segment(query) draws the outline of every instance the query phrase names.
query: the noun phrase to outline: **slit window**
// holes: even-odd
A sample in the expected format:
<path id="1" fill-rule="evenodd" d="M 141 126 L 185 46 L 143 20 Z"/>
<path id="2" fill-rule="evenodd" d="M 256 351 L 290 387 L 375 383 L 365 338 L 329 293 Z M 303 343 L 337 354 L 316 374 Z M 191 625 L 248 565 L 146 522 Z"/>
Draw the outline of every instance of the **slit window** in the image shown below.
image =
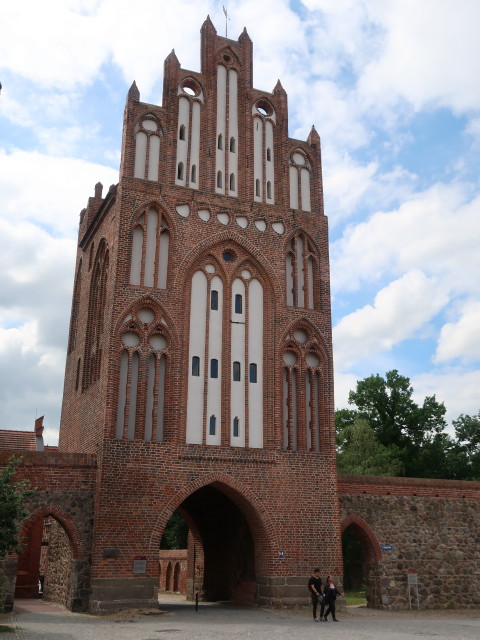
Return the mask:
<path id="1" fill-rule="evenodd" d="M 219 134 L 218 137 L 217 148 L 220 150 L 224 149 L 223 148 L 223 139 L 222 134 Z"/>
<path id="2" fill-rule="evenodd" d="M 233 421 L 233 436 L 235 437 L 239 437 L 239 418 L 237 417 L 235 417 Z"/>
<path id="3" fill-rule="evenodd" d="M 185 125 L 182 124 L 180 127 L 179 132 L 179 139 L 181 140 L 185 140 Z"/>
<path id="4" fill-rule="evenodd" d="M 216 359 L 211 359 L 210 364 L 210 377 L 213 378 L 218 378 L 218 360 Z"/>
<path id="5" fill-rule="evenodd" d="M 192 358 L 192 376 L 199 376 L 200 374 L 200 359 L 197 355 Z"/>
<path id="6" fill-rule="evenodd" d="M 210 306 L 211 310 L 218 310 L 218 291 L 216 290 L 212 290 L 211 293 L 211 299 Z"/>
<path id="7" fill-rule="evenodd" d="M 232 174 L 230 174 L 230 178 L 229 180 L 230 184 L 229 185 L 230 191 L 235 191 L 235 176 L 232 172 Z"/>
<path id="8" fill-rule="evenodd" d="M 209 421 L 209 435 L 215 435 L 216 431 L 216 417 L 215 415 L 211 415 Z"/>
<path id="9" fill-rule="evenodd" d="M 267 198 L 270 199 L 271 199 L 272 195 L 271 194 L 271 182 L 269 181 L 267 181 Z"/>
<path id="10" fill-rule="evenodd" d="M 180 162 L 178 166 L 177 173 L 177 179 L 179 180 L 183 180 L 184 178 L 184 166 L 182 162 Z"/>
<path id="11" fill-rule="evenodd" d="M 250 363 L 249 368 L 249 382 L 252 383 L 257 383 L 257 364 L 255 363 Z"/>
<path id="12" fill-rule="evenodd" d="M 240 314 L 242 313 L 242 295 L 240 294 L 236 294 L 235 297 L 235 313 Z"/>
<path id="13" fill-rule="evenodd" d="M 230 140 L 230 144 L 229 148 L 230 152 L 235 153 L 236 151 L 236 142 L 234 137 L 231 137 Z"/>
<path id="14" fill-rule="evenodd" d="M 256 197 L 260 197 L 260 180 L 257 178 L 255 182 L 255 195 Z"/>
<path id="15" fill-rule="evenodd" d="M 197 181 L 197 173 L 196 166 L 194 163 L 191 168 L 191 181 L 192 183 L 196 183 Z"/>
<path id="16" fill-rule="evenodd" d="M 222 173 L 223 172 L 219 171 L 217 173 L 217 188 L 222 188 Z"/>
<path id="17" fill-rule="evenodd" d="M 272 149 L 268 148 L 267 147 L 266 156 L 267 161 L 271 161 L 271 150 Z"/>
<path id="18" fill-rule="evenodd" d="M 240 362 L 234 360 L 233 365 L 233 381 L 240 381 L 241 379 L 241 367 Z"/>

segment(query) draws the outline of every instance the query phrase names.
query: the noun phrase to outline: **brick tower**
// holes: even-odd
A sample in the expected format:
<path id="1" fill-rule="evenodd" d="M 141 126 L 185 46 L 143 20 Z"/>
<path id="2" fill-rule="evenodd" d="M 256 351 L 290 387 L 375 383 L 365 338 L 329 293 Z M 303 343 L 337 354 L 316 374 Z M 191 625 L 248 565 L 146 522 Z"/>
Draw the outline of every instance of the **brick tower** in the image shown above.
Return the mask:
<path id="1" fill-rule="evenodd" d="M 173 50 L 164 62 L 163 106 L 142 103 L 135 82 L 129 91 L 125 108 L 119 183 L 103 197 L 100 183 L 81 214 L 60 436 L 60 450 L 98 455 L 90 609 L 103 612 L 122 606 L 153 605 L 159 580 L 158 549 L 164 527 L 175 510 L 182 514 L 190 528 L 188 589 L 200 589 L 205 599 L 281 605 L 306 602 L 306 579 L 315 564 L 340 578 L 342 573 L 333 416 L 333 380 L 327 220 L 323 212 L 320 139 L 313 127 L 306 142 L 289 138 L 287 96 L 279 81 L 271 93 L 252 88 L 252 43 L 245 29 L 237 41 L 218 36 L 209 17 L 201 27 L 201 73 L 182 69 Z"/>

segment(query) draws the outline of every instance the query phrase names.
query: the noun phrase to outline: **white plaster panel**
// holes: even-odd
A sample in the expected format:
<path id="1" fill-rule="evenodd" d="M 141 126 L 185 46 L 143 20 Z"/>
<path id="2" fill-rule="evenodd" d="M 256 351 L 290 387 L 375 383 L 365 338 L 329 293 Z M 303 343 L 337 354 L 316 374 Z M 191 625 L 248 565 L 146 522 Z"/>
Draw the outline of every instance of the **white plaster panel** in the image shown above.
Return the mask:
<path id="1" fill-rule="evenodd" d="M 143 238 L 144 232 L 142 227 L 136 226 L 133 232 L 132 252 L 130 278 L 130 284 L 135 285 L 140 285 L 142 257 L 143 243 Z"/>
<path id="2" fill-rule="evenodd" d="M 156 371 L 155 360 L 155 356 L 151 353 L 148 358 L 147 365 L 148 376 L 147 381 L 146 407 L 145 418 L 144 437 L 145 441 L 151 441 L 152 437 L 153 414 L 155 393 L 155 375 Z"/>
<path id="3" fill-rule="evenodd" d="M 136 414 L 137 396 L 139 361 L 139 355 L 136 351 L 132 356 L 131 361 L 130 387 L 128 421 L 128 440 L 134 440 L 135 434 Z"/>
<path id="4" fill-rule="evenodd" d="M 286 256 L 286 290 L 287 306 L 294 306 L 294 300 L 293 289 L 294 285 L 293 278 L 293 267 L 291 255 L 288 253 Z"/>
<path id="5" fill-rule="evenodd" d="M 288 444 L 288 382 L 288 370 L 285 368 L 283 371 L 283 448 L 287 450 Z"/>
<path id="6" fill-rule="evenodd" d="M 187 166 L 187 157 L 189 134 L 189 121 L 190 103 L 188 99 L 184 97 L 179 97 L 178 114 L 177 143 L 177 152 L 175 174 L 175 183 L 181 185 L 185 186 L 188 167 Z M 184 167 L 183 175 L 183 179 L 178 179 L 178 173 L 177 173 L 180 162 L 182 162 Z M 185 128 L 185 140 L 179 140 L 179 131 L 182 124 Z"/>
<path id="7" fill-rule="evenodd" d="M 275 192 L 274 169 L 274 143 L 273 126 L 272 122 L 268 120 L 265 124 L 265 167 L 266 181 L 271 183 L 271 197 L 268 199 L 268 191 L 266 194 L 266 202 L 273 205 L 275 201 Z M 270 154 L 271 160 L 269 161 L 266 160 L 266 148 L 270 148 L 271 156 Z"/>
<path id="8" fill-rule="evenodd" d="M 304 284 L 305 284 L 304 271 L 304 244 L 303 240 L 301 236 L 297 236 L 296 241 L 296 256 L 297 298 L 297 303 L 299 307 L 305 307 Z"/>
<path id="9" fill-rule="evenodd" d="M 303 166 L 305 163 L 305 158 L 302 153 L 298 152 L 295 152 L 293 155 L 293 159 L 295 163 L 301 166 Z"/>
<path id="10" fill-rule="evenodd" d="M 155 267 L 155 262 L 157 242 L 158 212 L 153 208 L 149 210 L 147 219 L 146 242 L 145 267 L 144 276 L 144 285 L 150 287 L 154 287 Z"/>
<path id="11" fill-rule="evenodd" d="M 117 412 L 116 435 L 116 439 L 123 439 L 124 435 L 125 412 L 126 400 L 126 392 L 128 376 L 128 352 L 124 349 L 122 352 L 120 364 L 119 387 L 118 394 Z"/>
<path id="12" fill-rule="evenodd" d="M 310 172 L 305 168 L 300 169 L 301 189 L 302 210 L 307 212 L 311 211 L 310 181 Z"/>
<path id="13" fill-rule="evenodd" d="M 216 192 L 221 193 L 225 193 L 225 185 L 227 182 L 225 163 L 226 131 L 226 99 L 227 77 L 227 69 L 221 65 L 217 65 L 217 106 L 216 129 L 215 145 L 216 153 L 216 167 L 215 176 L 219 170 L 221 171 L 223 178 L 221 187 L 215 186 Z M 218 136 L 222 135 L 222 149 L 218 149 Z"/>
<path id="14" fill-rule="evenodd" d="M 228 134 L 228 140 L 225 142 L 230 150 L 230 139 L 232 136 L 235 140 L 236 149 L 235 152 L 228 151 L 228 170 L 229 174 L 234 174 L 235 178 L 234 190 L 229 190 L 229 195 L 233 196 L 237 196 L 238 190 L 238 155 L 239 151 L 238 144 L 239 140 L 238 131 L 238 73 L 234 70 L 230 70 L 228 75 L 229 77 L 229 89 Z"/>
<path id="15" fill-rule="evenodd" d="M 312 391 L 310 381 L 310 377 L 308 371 L 305 374 L 305 403 L 306 401 L 305 410 L 305 418 L 306 422 L 305 424 L 306 442 L 307 450 L 311 450 L 312 439 L 311 426 L 312 415 L 311 406 L 311 401 Z"/>
<path id="16" fill-rule="evenodd" d="M 285 228 L 283 223 L 279 222 L 275 222 L 273 223 L 272 224 L 272 228 L 277 234 L 281 235 L 285 232 Z"/>
<path id="17" fill-rule="evenodd" d="M 177 213 L 181 216 L 185 218 L 189 216 L 190 212 L 190 206 L 187 204 L 183 204 L 181 205 L 177 205 L 176 208 Z"/>
<path id="18" fill-rule="evenodd" d="M 186 443 L 201 444 L 203 433 L 203 400 L 205 365 L 206 314 L 207 294 L 207 280 L 203 271 L 197 271 L 192 278 L 189 341 L 188 382 L 187 414 Z M 195 355 L 200 358 L 200 376 L 192 376 L 192 359 Z"/>
<path id="19" fill-rule="evenodd" d="M 207 209 L 202 209 L 197 211 L 197 213 L 201 220 L 207 222 L 210 220 L 211 214 L 209 210 Z"/>
<path id="20" fill-rule="evenodd" d="M 157 131 L 157 124 L 155 121 L 151 120 L 144 120 L 142 123 L 143 128 L 149 131 L 153 132 Z"/>
<path id="21" fill-rule="evenodd" d="M 246 373 L 245 368 L 245 287 L 244 282 L 237 277 L 232 284 L 231 317 L 231 356 L 230 371 L 231 395 L 231 405 L 230 422 L 229 426 L 231 437 L 230 442 L 231 446 L 245 447 L 245 377 Z M 241 374 L 241 381 L 233 381 L 233 362 L 240 362 Z M 242 297 L 242 314 L 235 313 L 235 297 L 239 293 Z M 235 417 L 239 417 L 239 437 L 233 437 L 233 422 Z"/>
<path id="22" fill-rule="evenodd" d="M 235 219 L 237 224 L 237 225 L 244 229 L 247 228 L 248 224 L 248 218 L 243 216 L 239 216 Z"/>
<path id="23" fill-rule="evenodd" d="M 254 184 L 253 186 L 254 200 L 258 202 L 262 202 L 263 186 L 263 156 L 262 152 L 263 146 L 263 124 L 262 119 L 258 117 L 253 117 L 254 139 Z M 256 180 L 259 180 L 260 189 L 259 191 L 259 195 L 256 194 Z"/>
<path id="24" fill-rule="evenodd" d="M 260 231 L 264 233 L 267 227 L 266 222 L 263 220 L 256 220 L 254 223 L 256 228 Z"/>
<path id="25" fill-rule="evenodd" d="M 296 369 L 292 369 L 292 396 L 291 400 L 292 408 L 292 441 L 291 448 L 296 451 L 297 449 L 297 441 L 298 423 L 297 400 L 297 381 L 298 375 Z"/>
<path id="26" fill-rule="evenodd" d="M 158 181 L 159 162 L 160 148 L 160 138 L 156 135 L 152 135 L 150 138 L 149 159 L 148 172 L 148 179 L 152 181 Z"/>
<path id="27" fill-rule="evenodd" d="M 309 256 L 307 260 L 308 278 L 308 308 L 313 309 L 314 307 L 314 280 L 313 263 L 313 259 Z"/>
<path id="28" fill-rule="evenodd" d="M 255 448 L 263 448 L 263 328 L 264 324 L 263 311 L 263 289 L 261 284 L 256 278 L 249 283 L 248 294 L 248 365 L 254 362 L 257 366 L 257 383 L 248 383 L 249 417 L 249 446 Z"/>
<path id="29" fill-rule="evenodd" d="M 294 166 L 289 166 L 290 200 L 290 208 L 294 209 L 298 209 L 299 204 L 298 181 L 298 169 Z"/>
<path id="30" fill-rule="evenodd" d="M 159 442 L 163 441 L 164 427 L 164 404 L 165 384 L 166 362 L 166 358 L 162 355 L 158 364 L 159 368 L 158 377 L 157 404 L 157 416 L 156 441 Z"/>
<path id="31" fill-rule="evenodd" d="M 196 166 L 196 182 L 190 182 L 189 186 L 195 189 L 199 189 L 200 169 L 199 163 L 200 143 L 200 132 L 201 124 L 200 120 L 201 112 L 201 108 L 199 102 L 194 102 L 192 108 L 192 131 L 191 138 L 190 161 L 190 168 L 194 165 Z M 191 176 L 191 170 L 189 175 Z"/>
<path id="32" fill-rule="evenodd" d="M 316 372 L 313 377 L 314 382 L 313 387 L 313 420 L 312 449 L 319 451 L 320 449 L 319 443 L 320 443 L 320 430 L 319 418 L 320 412 L 319 399 L 320 389 L 319 391 L 320 376 L 318 372 Z"/>
<path id="33" fill-rule="evenodd" d="M 218 214 L 217 215 L 217 219 L 221 224 L 226 225 L 229 223 L 230 218 L 228 214 L 226 213 L 220 213 Z"/>
<path id="34" fill-rule="evenodd" d="M 222 389 L 222 339 L 223 291 L 223 282 L 217 275 L 211 279 L 210 290 L 218 291 L 218 310 L 210 310 L 209 325 L 208 352 L 209 370 L 208 374 L 207 395 L 206 443 L 210 445 L 220 445 L 221 441 L 221 411 Z M 218 378 L 210 378 L 210 362 L 213 358 L 218 360 Z M 216 416 L 216 431 L 215 435 L 209 435 L 209 423 L 211 414 Z"/>
<path id="35" fill-rule="evenodd" d="M 165 289 L 167 285 L 168 260 L 169 256 L 169 239 L 170 237 L 168 231 L 162 230 L 160 237 L 160 250 L 159 259 L 158 282 L 158 288 Z"/>
<path id="36" fill-rule="evenodd" d="M 135 141 L 135 154 L 134 173 L 134 177 L 144 179 L 145 177 L 146 158 L 147 142 L 147 136 L 145 132 L 140 131 L 136 134 Z"/>

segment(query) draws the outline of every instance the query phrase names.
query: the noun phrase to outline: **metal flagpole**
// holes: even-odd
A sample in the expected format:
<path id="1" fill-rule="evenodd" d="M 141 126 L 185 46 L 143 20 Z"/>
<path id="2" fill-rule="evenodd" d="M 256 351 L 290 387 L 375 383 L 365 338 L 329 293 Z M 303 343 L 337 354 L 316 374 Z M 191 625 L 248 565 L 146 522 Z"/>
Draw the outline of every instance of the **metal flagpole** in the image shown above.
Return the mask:
<path id="1" fill-rule="evenodd" d="M 227 21 L 231 19 L 229 18 L 228 13 L 228 8 L 227 8 L 223 5 L 222 4 L 224 15 L 225 15 L 226 31 L 226 37 L 228 37 L 228 23 Z"/>

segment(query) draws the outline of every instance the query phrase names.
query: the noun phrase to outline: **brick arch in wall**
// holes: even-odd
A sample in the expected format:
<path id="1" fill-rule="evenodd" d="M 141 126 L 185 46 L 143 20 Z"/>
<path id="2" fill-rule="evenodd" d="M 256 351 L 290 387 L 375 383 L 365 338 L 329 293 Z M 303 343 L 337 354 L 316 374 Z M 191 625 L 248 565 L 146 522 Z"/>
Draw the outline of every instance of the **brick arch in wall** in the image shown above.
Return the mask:
<path id="1" fill-rule="evenodd" d="M 356 531 L 358 536 L 367 549 L 369 549 L 373 555 L 372 559 L 376 562 L 380 562 L 383 556 L 381 548 L 376 535 L 366 521 L 356 514 L 348 514 L 341 523 L 341 532 L 342 534 L 348 527 L 353 525 Z"/>
<path id="2" fill-rule="evenodd" d="M 256 494 L 242 483 L 226 474 L 220 473 L 212 473 L 186 485 L 175 497 L 170 500 L 157 519 L 150 540 L 151 553 L 155 554 L 160 545 L 160 540 L 166 525 L 171 516 L 186 499 L 197 490 L 209 485 L 226 495 L 240 510 L 248 523 L 256 548 L 260 553 L 261 563 L 257 568 L 258 575 L 267 575 L 267 563 L 273 556 L 273 549 L 278 547 L 276 539 L 276 531 L 273 522 L 269 516 L 265 507 Z"/>
<path id="3" fill-rule="evenodd" d="M 243 237 L 235 232 L 227 230 L 213 235 L 207 239 L 197 244 L 183 260 L 176 271 L 176 276 L 173 284 L 173 288 L 177 288 L 184 289 L 196 266 L 197 262 L 201 259 L 203 255 L 213 250 L 217 247 L 229 242 L 233 245 L 237 245 L 247 253 L 252 261 L 257 264 L 262 272 L 264 283 L 273 289 L 273 294 L 276 300 L 281 295 L 282 287 L 277 274 L 266 256 L 255 246 Z"/>
<path id="4" fill-rule="evenodd" d="M 59 522 L 65 531 L 72 545 L 72 553 L 74 560 L 81 561 L 88 559 L 88 554 L 83 540 L 78 531 L 77 525 L 74 519 L 61 507 L 55 504 L 49 504 L 41 507 L 32 512 L 22 526 L 20 534 L 20 540 L 27 536 L 31 527 L 39 520 L 50 516 Z"/>
<path id="5" fill-rule="evenodd" d="M 330 352 L 322 335 L 320 328 L 307 317 L 300 317 L 287 327 L 282 336 L 279 342 L 280 345 L 285 345 L 288 341 L 288 336 L 298 329 L 303 329 L 310 333 L 313 340 L 310 340 L 308 344 L 316 343 L 316 347 L 323 357 L 328 365 L 328 369 L 332 364 L 332 360 Z"/>
<path id="6" fill-rule="evenodd" d="M 165 319 L 166 323 L 165 330 L 172 342 L 172 345 L 179 345 L 179 338 L 175 323 L 170 315 L 165 309 L 164 307 L 153 295 L 145 294 L 136 299 L 134 302 L 126 306 L 118 315 L 118 319 L 115 325 L 114 333 L 118 340 L 122 333 L 125 322 L 125 319 L 130 313 L 139 311 L 142 307 L 154 307 L 158 310 L 160 315 Z"/>

